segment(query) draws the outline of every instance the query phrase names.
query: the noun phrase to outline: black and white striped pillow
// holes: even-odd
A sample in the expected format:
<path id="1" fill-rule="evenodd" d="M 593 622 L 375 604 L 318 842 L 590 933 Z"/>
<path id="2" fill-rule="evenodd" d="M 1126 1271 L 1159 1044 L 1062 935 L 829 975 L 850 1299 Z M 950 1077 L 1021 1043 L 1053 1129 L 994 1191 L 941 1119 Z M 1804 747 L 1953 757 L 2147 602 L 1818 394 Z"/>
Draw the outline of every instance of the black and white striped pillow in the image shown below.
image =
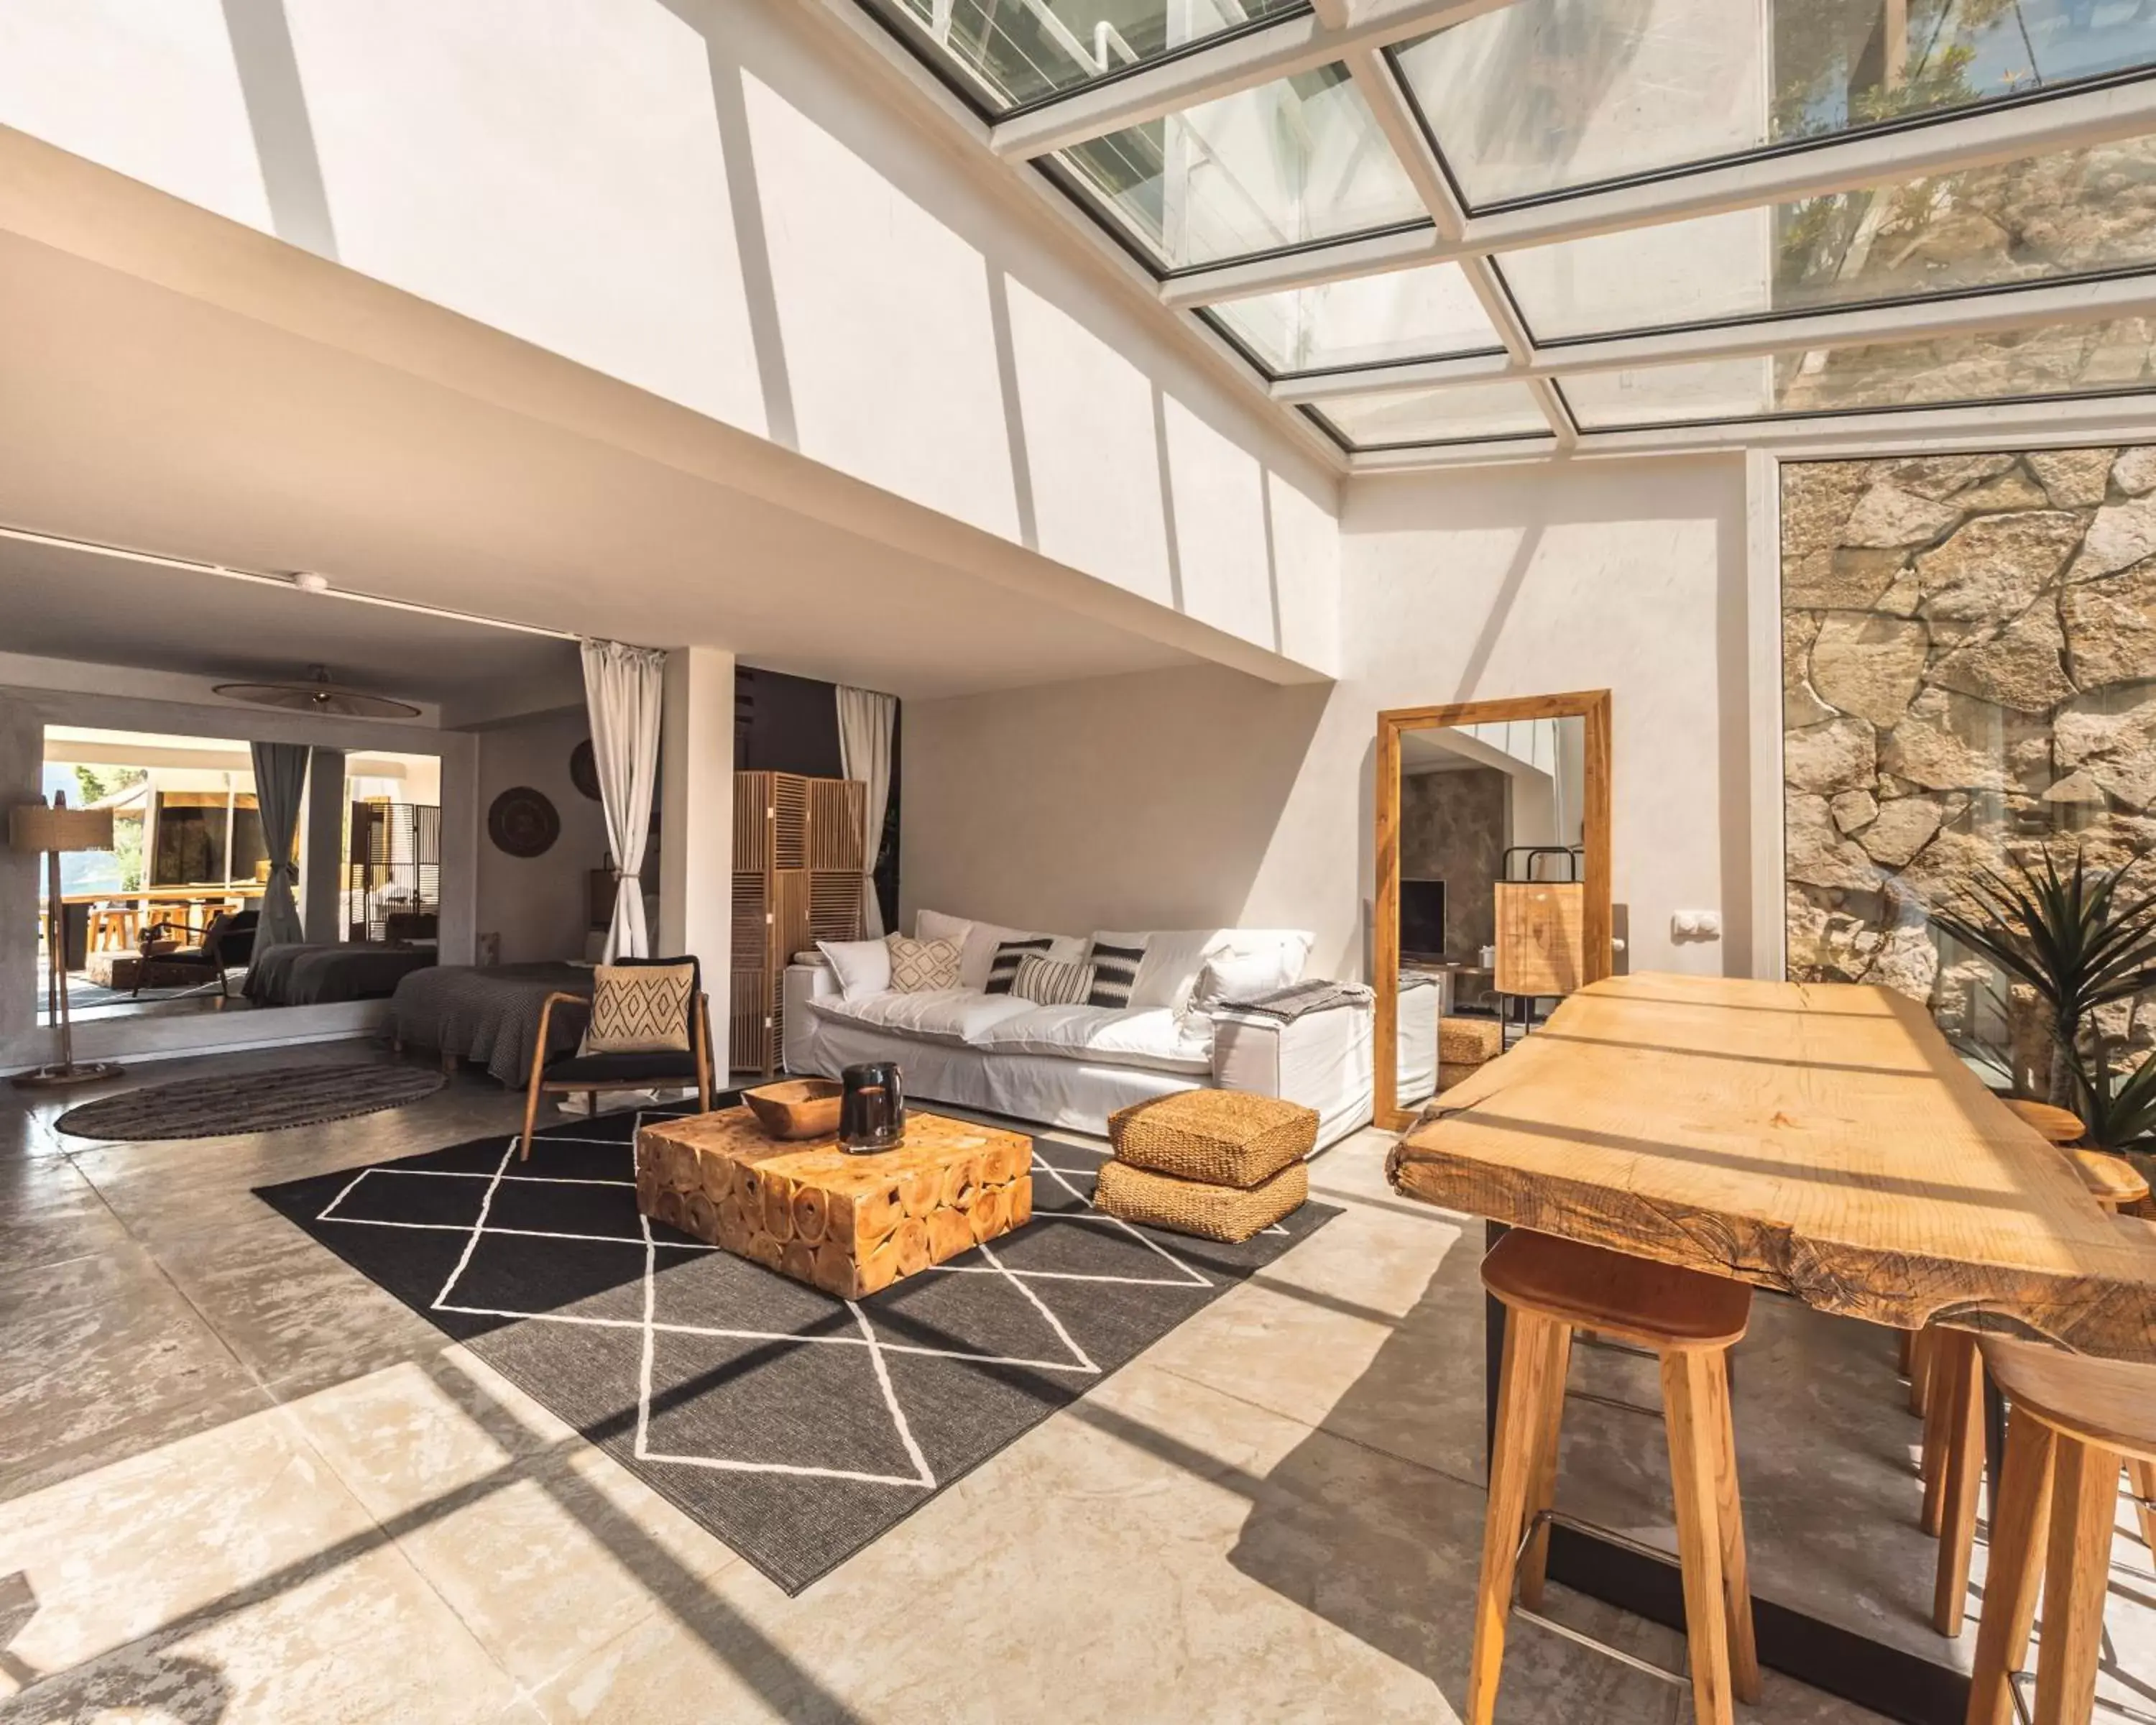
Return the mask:
<path id="1" fill-rule="evenodd" d="M 1021 959 L 1009 992 L 1014 997 L 1041 1005 L 1086 1004 L 1096 985 L 1096 972 L 1091 965 L 1054 960 L 1029 953 Z"/>
<path id="2" fill-rule="evenodd" d="M 1128 947 L 1106 944 L 1096 941 L 1090 944 L 1086 958 L 1096 973 L 1086 1004 L 1121 1009 L 1127 1009 L 1146 949 L 1143 943 Z"/>
<path id="3" fill-rule="evenodd" d="M 1010 994 L 1013 991 L 1013 984 L 1024 959 L 1030 954 L 1046 955 L 1052 947 L 1052 937 L 1045 936 L 1001 942 L 996 947 L 983 991 L 989 994 Z"/>

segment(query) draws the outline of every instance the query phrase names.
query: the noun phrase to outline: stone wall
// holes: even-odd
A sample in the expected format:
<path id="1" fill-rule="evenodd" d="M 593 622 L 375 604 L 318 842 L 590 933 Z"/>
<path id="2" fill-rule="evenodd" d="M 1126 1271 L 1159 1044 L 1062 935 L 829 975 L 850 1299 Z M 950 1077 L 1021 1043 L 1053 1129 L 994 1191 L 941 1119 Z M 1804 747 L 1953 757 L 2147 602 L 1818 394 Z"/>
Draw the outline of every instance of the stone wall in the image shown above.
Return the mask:
<path id="1" fill-rule="evenodd" d="M 1494 885 L 1502 876 L 1511 779 L 1502 770 L 1480 767 L 1404 774 L 1401 782 L 1399 870 L 1403 879 L 1435 879 L 1445 882 L 1446 944 L 1449 956 L 1471 963 L 1481 948 L 1495 942 Z"/>
<path id="2" fill-rule="evenodd" d="M 1930 1004 L 1948 1032 L 2021 1066 L 2033 1055 L 2028 1014 L 2010 1004 L 1991 968 L 1931 929 L 1927 909 L 1958 901 L 1973 870 L 2076 842 L 2107 865 L 2156 846 L 2156 447 L 1789 465 L 1783 467 L 1782 542 L 1789 965 L 1793 978 L 1885 983 Z M 2112 1029 L 2142 1049 L 2156 1041 L 2120 1009 Z"/>

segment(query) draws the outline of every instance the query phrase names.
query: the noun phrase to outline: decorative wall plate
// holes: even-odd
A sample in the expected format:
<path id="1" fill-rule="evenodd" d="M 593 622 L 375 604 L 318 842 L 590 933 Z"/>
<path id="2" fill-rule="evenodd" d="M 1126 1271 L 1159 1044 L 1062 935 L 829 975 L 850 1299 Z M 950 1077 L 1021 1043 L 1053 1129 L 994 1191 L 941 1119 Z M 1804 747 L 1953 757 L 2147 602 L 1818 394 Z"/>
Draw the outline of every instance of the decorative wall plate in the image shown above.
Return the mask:
<path id="1" fill-rule="evenodd" d="M 496 847 L 509 855 L 523 858 L 537 857 L 551 848 L 560 834 L 560 816 L 548 797 L 536 788 L 521 785 L 504 791 L 493 801 L 487 816 L 488 834 Z"/>
<path id="2" fill-rule="evenodd" d="M 595 801 L 602 800 L 602 793 L 597 771 L 593 744 L 588 737 L 575 746 L 569 760 L 569 772 L 572 781 L 578 791 L 588 798 Z"/>

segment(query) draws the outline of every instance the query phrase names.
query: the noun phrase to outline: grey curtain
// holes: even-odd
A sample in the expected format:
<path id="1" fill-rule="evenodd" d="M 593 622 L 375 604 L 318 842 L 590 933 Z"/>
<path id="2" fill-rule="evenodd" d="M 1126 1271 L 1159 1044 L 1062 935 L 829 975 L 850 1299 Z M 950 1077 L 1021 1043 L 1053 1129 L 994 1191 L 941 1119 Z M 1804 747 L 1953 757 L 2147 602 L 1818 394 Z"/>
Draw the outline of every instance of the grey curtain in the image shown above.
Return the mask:
<path id="1" fill-rule="evenodd" d="M 294 890 L 298 871 L 293 859 L 310 752 L 305 745 L 255 742 L 250 745 L 259 811 L 270 865 L 255 942 L 257 951 L 274 944 L 300 942 L 304 936 Z"/>

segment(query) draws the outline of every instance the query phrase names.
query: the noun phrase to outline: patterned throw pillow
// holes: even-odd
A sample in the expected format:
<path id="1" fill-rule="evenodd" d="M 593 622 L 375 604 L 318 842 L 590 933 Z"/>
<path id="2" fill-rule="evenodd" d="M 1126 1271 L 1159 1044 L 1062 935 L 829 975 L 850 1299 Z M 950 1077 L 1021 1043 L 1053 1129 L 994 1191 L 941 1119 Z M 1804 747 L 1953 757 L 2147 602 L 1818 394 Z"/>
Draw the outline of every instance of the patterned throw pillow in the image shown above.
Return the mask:
<path id="1" fill-rule="evenodd" d="M 601 965 L 596 968 L 590 1016 L 579 1052 L 583 1055 L 679 1052 L 689 1050 L 689 1000 L 696 976 L 694 964 Z"/>
<path id="2" fill-rule="evenodd" d="M 953 989 L 959 986 L 959 967 L 962 947 L 958 942 L 945 939 L 927 940 L 912 939 L 894 934 L 886 940 L 891 952 L 891 988 L 898 993 L 910 993 Z"/>
<path id="3" fill-rule="evenodd" d="M 1009 992 L 1016 998 L 1042 1005 L 1072 1005 L 1086 1004 L 1096 986 L 1096 973 L 1091 965 L 1056 961 L 1036 955 L 1027 955 L 1020 962 Z"/>
<path id="4" fill-rule="evenodd" d="M 990 994 L 1009 994 L 1022 961 L 1030 953 L 1045 957 L 1053 945 L 1052 937 L 1042 936 L 1000 942 L 994 951 L 984 992 Z"/>
<path id="5" fill-rule="evenodd" d="M 1094 941 L 1090 946 L 1086 958 L 1096 973 L 1086 1004 L 1122 1009 L 1127 1009 L 1146 949 L 1142 943 L 1134 946 L 1116 946 Z"/>

